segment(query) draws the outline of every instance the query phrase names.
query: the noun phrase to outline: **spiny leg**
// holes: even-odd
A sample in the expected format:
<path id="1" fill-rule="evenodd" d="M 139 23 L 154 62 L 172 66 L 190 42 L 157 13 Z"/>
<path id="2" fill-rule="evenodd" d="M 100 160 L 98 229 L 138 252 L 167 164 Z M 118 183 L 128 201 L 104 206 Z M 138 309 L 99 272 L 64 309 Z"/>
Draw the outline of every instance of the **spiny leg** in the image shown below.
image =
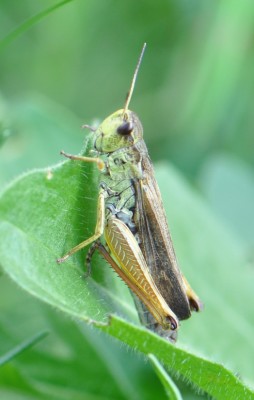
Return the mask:
<path id="1" fill-rule="evenodd" d="M 102 235 L 104 230 L 105 212 L 105 204 L 103 191 L 102 190 L 99 194 L 97 209 L 97 221 L 94 235 L 82 242 L 73 248 L 66 254 L 62 257 L 56 260 L 59 264 L 65 261 L 72 255 L 93 242 L 94 242 Z"/>
<path id="2" fill-rule="evenodd" d="M 87 254 L 85 262 L 87 269 L 87 270 L 84 275 L 84 278 L 90 277 L 92 269 L 91 261 L 93 256 L 95 252 L 98 247 L 98 244 L 96 240 L 90 247 Z"/>
<path id="3" fill-rule="evenodd" d="M 87 157 L 83 156 L 73 155 L 66 153 L 63 151 L 61 151 L 60 154 L 72 160 L 76 160 L 86 162 L 93 162 L 97 164 L 99 170 L 101 170 L 103 169 L 105 165 L 103 161 L 100 158 L 96 157 Z"/>
<path id="4" fill-rule="evenodd" d="M 111 266 L 117 273 L 120 277 L 127 285 L 133 292 L 134 294 L 140 298 L 141 302 L 145 305 L 145 300 L 146 300 L 143 295 L 142 301 L 140 297 L 141 292 L 136 284 L 132 282 L 132 281 L 124 271 L 118 266 L 117 262 L 113 259 L 111 255 L 107 250 L 101 243 L 97 241 L 95 244 L 96 249 L 97 248 L 100 253 Z M 177 323 L 178 325 L 177 319 L 173 313 L 172 311 L 172 317 L 170 314 L 166 317 L 168 318 L 170 322 L 172 331 L 177 329 Z"/>
<path id="5" fill-rule="evenodd" d="M 98 241 L 97 240 L 94 244 L 93 248 L 93 252 L 96 250 L 100 251 L 99 252 L 104 258 L 118 274 L 122 279 L 122 280 L 128 284 L 127 281 L 128 280 L 126 276 L 122 270 L 117 264 L 110 254 L 102 244 Z"/>

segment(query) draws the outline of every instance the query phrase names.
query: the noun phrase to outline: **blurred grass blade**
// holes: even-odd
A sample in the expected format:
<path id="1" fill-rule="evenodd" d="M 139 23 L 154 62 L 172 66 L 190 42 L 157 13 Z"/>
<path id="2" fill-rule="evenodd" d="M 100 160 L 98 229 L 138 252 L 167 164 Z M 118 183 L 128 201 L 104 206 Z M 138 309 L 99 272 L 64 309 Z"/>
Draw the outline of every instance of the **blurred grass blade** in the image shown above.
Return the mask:
<path id="1" fill-rule="evenodd" d="M 22 353 L 42 340 L 48 335 L 48 331 L 44 331 L 37 334 L 31 338 L 23 342 L 6 353 L 2 356 L 0 358 L 0 366 L 2 366 L 13 359 L 14 358 L 18 355 Z"/>
<path id="2" fill-rule="evenodd" d="M 179 390 L 173 381 L 167 373 L 163 367 L 157 359 L 153 354 L 149 354 L 148 357 L 156 373 L 160 380 L 163 385 L 167 395 L 170 400 L 183 400 L 183 399 Z"/>
<path id="3" fill-rule="evenodd" d="M 0 41 L 0 51 L 21 34 L 27 30 L 33 25 L 54 11 L 73 0 L 64 0 L 38 13 L 32 17 L 28 19 L 22 23 L 16 28 L 12 31 L 6 36 L 2 39 Z"/>

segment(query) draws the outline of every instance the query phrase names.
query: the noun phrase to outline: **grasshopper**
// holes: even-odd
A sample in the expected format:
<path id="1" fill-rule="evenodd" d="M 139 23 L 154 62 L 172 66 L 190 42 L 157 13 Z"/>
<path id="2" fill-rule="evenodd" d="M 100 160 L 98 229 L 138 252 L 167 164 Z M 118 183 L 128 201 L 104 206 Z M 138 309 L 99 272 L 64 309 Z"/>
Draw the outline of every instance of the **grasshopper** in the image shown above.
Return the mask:
<path id="1" fill-rule="evenodd" d="M 178 268 L 159 189 L 155 179 L 153 167 L 143 137 L 143 128 L 137 115 L 128 109 L 138 72 L 146 45 L 145 43 L 138 61 L 124 107 L 106 118 L 97 129 L 84 125 L 94 132 L 94 157 L 67 154 L 62 150 L 61 155 L 73 160 L 96 163 L 100 172 L 100 178 L 97 211 L 97 221 L 94 234 L 90 237 L 72 249 L 65 255 L 57 260 L 58 263 L 64 262 L 73 254 L 91 244 L 86 260 L 89 272 L 91 259 L 94 252 L 97 249 L 133 292 L 138 309 L 141 321 L 151 329 L 172 342 L 176 340 L 179 321 L 190 317 L 191 310 L 200 311 L 202 304 Z"/>

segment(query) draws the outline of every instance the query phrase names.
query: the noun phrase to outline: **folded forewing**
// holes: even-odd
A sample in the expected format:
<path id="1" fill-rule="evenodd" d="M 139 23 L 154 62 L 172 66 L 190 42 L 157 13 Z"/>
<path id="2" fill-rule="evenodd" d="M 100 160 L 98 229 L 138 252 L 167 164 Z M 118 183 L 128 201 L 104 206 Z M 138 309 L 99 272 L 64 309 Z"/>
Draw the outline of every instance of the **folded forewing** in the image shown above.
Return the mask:
<path id="1" fill-rule="evenodd" d="M 157 287 L 167 303 L 179 319 L 187 319 L 190 315 L 190 309 L 189 302 L 187 298 L 181 273 L 178 267 L 177 262 L 170 235 L 159 189 L 155 179 L 153 169 L 149 161 L 147 159 L 144 168 L 144 175 L 142 180 L 136 180 L 137 203 L 136 214 L 136 222 L 139 228 L 139 232 L 141 241 L 140 246 L 148 266 L 150 272 Z"/>

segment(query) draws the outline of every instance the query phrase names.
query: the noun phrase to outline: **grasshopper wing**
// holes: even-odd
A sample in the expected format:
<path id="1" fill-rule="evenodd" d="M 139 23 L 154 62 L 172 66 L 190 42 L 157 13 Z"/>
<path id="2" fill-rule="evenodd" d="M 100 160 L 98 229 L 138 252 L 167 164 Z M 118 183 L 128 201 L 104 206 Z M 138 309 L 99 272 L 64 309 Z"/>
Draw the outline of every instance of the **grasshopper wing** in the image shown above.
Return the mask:
<path id="1" fill-rule="evenodd" d="M 154 172 L 149 157 L 144 157 L 142 161 L 144 174 L 142 179 L 137 180 L 135 185 L 137 194 L 136 215 L 135 217 L 141 241 L 140 246 L 143 254 L 148 265 L 149 271 L 157 287 L 168 305 L 180 320 L 187 319 L 190 315 L 190 306 L 181 272 L 178 267 L 174 250 L 168 227 L 160 192 L 154 176 Z"/>

